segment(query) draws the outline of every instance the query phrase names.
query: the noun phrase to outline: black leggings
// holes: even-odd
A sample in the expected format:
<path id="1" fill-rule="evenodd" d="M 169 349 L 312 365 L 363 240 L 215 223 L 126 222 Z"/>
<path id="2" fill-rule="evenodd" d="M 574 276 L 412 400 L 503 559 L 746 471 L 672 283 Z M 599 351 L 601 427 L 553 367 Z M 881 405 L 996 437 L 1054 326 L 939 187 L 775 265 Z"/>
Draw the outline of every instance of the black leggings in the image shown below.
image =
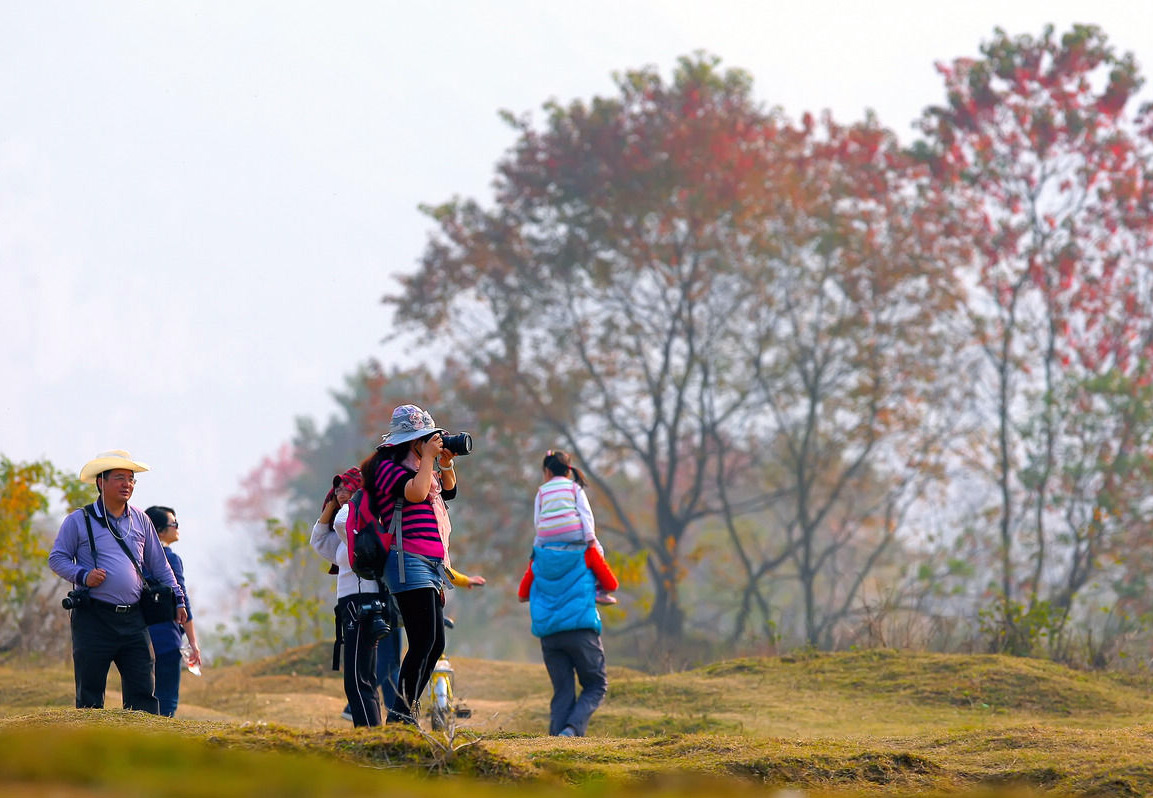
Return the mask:
<path id="1" fill-rule="evenodd" d="M 376 682 L 377 648 L 376 641 L 371 638 L 360 622 L 353 618 L 349 605 L 378 598 L 377 593 L 360 593 L 339 598 L 336 609 L 337 623 L 341 626 L 339 633 L 343 642 L 343 677 L 345 693 L 354 726 L 379 726 L 381 722 L 381 711 Z"/>
<path id="2" fill-rule="evenodd" d="M 396 713 L 389 712 L 389 720 L 401 719 L 393 715 L 410 715 L 429 680 L 433 669 L 445 646 L 444 618 L 440 591 L 430 587 L 393 593 L 403 620 L 408 643 L 408 648 L 400 668 L 398 698 L 395 708 Z"/>

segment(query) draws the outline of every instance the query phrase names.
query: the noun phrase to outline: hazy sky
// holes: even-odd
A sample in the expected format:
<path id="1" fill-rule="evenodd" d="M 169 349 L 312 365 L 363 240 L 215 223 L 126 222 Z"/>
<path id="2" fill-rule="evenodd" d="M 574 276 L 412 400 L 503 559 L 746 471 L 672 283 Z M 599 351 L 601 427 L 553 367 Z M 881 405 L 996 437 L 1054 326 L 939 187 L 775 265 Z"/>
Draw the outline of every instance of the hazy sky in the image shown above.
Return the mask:
<path id="1" fill-rule="evenodd" d="M 216 596 L 243 568 L 223 507 L 242 476 L 291 437 L 297 415 L 324 421 L 335 408 L 329 393 L 367 357 L 410 364 L 409 355 L 379 342 L 390 320 L 378 298 L 395 289 L 394 275 L 414 269 L 431 227 L 416 207 L 460 195 L 487 198 L 494 163 L 514 139 L 497 110 L 538 113 L 542 102 L 615 94 L 612 73 L 654 64 L 668 78 L 677 57 L 702 49 L 752 73 L 757 98 L 792 115 L 829 108 L 841 122 L 857 121 L 869 107 L 905 141 L 920 110 L 944 99 L 934 61 L 975 54 L 997 25 L 1015 35 L 1087 21 L 1101 25 L 1119 50 L 1133 51 L 1148 75 L 1153 69 L 1153 3 L 1141 1 L 873 2 L 633 1 L 458 0 L 454 2 L 172 2 L 0 0 L 0 453 L 18 461 L 44 458 L 73 471 L 105 448 L 125 448 L 154 468 L 140 479 L 133 504 L 171 504 L 182 522 L 181 543 L 194 598 Z"/>

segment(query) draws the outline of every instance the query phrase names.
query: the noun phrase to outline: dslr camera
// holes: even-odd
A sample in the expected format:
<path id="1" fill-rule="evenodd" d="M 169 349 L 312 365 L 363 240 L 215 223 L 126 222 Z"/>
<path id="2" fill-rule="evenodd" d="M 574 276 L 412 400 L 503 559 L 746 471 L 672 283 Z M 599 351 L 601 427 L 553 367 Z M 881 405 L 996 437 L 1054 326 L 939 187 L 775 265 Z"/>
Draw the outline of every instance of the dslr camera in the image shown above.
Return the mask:
<path id="1" fill-rule="evenodd" d="M 449 435 L 442 434 L 443 447 L 456 456 L 469 455 L 473 447 L 473 443 L 471 435 L 467 432 L 462 432 Z"/>
<path id="2" fill-rule="evenodd" d="M 377 598 L 351 602 L 348 608 L 350 627 L 360 626 L 365 632 L 369 640 L 375 642 L 390 634 L 392 630 L 386 617 L 387 611 L 383 601 Z"/>
<path id="3" fill-rule="evenodd" d="M 69 591 L 62 600 L 62 607 L 66 610 L 70 610 L 89 605 L 91 601 L 90 588 L 84 587 Z"/>

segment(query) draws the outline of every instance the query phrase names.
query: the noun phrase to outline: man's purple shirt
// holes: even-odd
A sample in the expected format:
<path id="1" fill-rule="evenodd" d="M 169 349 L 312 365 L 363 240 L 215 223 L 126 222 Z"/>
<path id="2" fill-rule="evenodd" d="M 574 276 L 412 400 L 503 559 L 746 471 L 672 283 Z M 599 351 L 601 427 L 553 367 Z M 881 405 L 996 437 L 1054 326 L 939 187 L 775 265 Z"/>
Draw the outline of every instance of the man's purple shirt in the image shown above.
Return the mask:
<path id="1" fill-rule="evenodd" d="M 101 505 L 97 503 L 90 511 L 92 531 L 96 546 L 96 559 L 92 554 L 83 510 L 76 510 L 64 520 L 48 558 L 49 566 L 58 576 L 78 586 L 86 573 L 96 567 L 106 569 L 107 577 L 101 585 L 90 589 L 93 599 L 113 604 L 133 604 L 139 600 L 143 585 L 139 574 L 105 524 Z M 153 524 L 144 512 L 128 505 L 126 516 L 111 519 L 112 528 L 120 535 L 143 569 L 153 577 L 173 587 L 180 605 L 185 605 L 184 595 L 172 572 Z"/>

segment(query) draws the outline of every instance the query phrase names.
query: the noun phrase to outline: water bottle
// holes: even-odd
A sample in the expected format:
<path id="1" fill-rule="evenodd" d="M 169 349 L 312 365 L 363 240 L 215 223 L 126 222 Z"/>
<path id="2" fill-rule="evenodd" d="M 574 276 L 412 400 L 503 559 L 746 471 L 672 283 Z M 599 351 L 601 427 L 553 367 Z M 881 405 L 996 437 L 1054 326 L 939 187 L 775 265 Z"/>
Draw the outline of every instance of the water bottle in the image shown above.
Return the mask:
<path id="1" fill-rule="evenodd" d="M 184 642 L 181 647 L 180 650 L 182 658 L 182 662 L 189 672 L 196 676 L 201 676 L 201 669 L 199 665 L 190 664 L 190 659 L 192 651 L 190 644 L 188 642 Z"/>

